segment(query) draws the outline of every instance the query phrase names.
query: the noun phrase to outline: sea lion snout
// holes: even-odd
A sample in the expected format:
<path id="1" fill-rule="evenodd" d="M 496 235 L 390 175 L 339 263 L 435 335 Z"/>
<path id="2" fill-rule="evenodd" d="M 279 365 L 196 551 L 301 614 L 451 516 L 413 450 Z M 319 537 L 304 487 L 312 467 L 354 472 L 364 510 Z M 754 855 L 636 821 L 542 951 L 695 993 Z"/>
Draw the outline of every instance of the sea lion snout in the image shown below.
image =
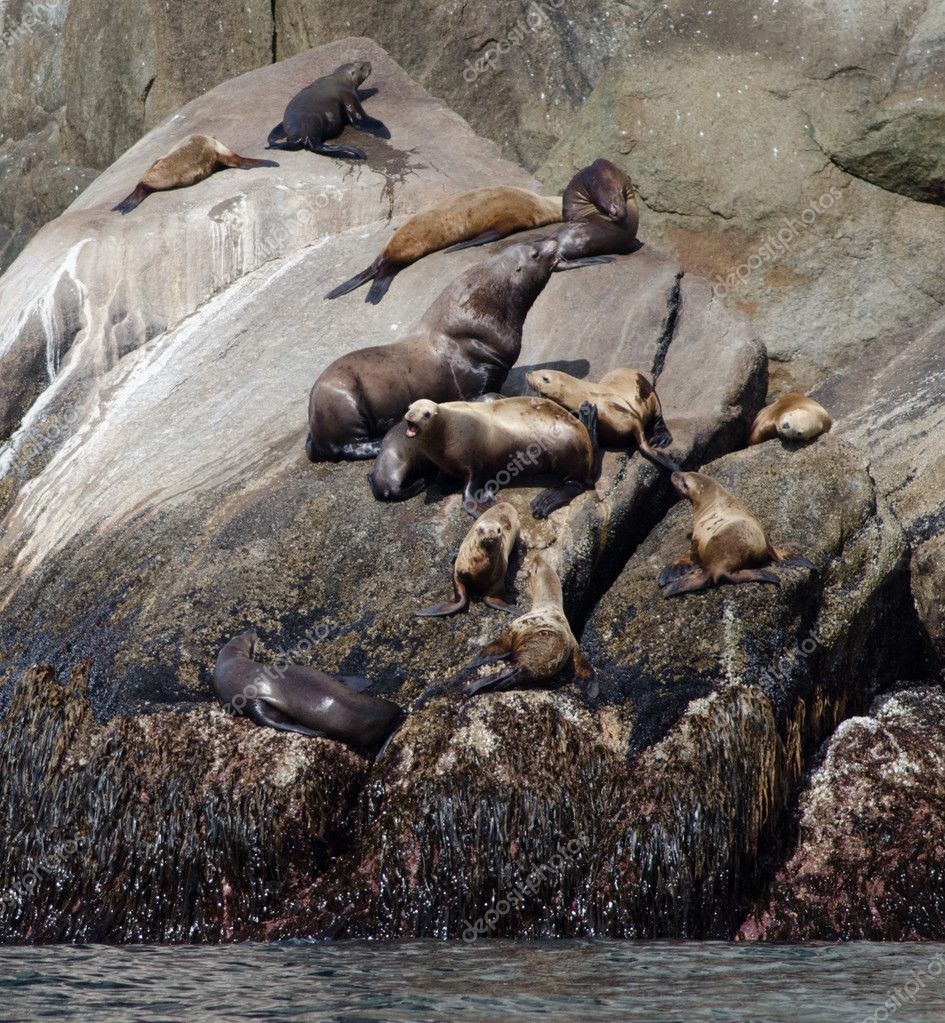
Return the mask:
<path id="1" fill-rule="evenodd" d="M 438 411 L 436 403 L 427 399 L 421 399 L 412 403 L 405 414 L 404 419 L 406 424 L 405 433 L 408 438 L 415 438 L 424 426 L 428 425 L 431 420 L 436 416 Z"/>

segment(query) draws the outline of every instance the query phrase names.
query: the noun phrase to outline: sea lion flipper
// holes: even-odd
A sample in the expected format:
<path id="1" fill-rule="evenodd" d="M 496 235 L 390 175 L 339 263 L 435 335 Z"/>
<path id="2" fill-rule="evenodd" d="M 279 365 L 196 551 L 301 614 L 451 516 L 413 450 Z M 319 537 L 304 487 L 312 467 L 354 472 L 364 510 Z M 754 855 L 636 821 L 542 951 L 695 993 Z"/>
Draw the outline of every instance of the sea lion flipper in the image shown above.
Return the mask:
<path id="1" fill-rule="evenodd" d="M 376 277 L 381 262 L 379 258 L 368 267 L 334 289 L 325 295 L 326 300 L 334 299 L 355 290 Z"/>
<path id="2" fill-rule="evenodd" d="M 371 688 L 375 684 L 372 680 L 359 676 L 337 675 L 335 677 L 348 688 L 357 693 L 361 693 Z"/>
<path id="3" fill-rule="evenodd" d="M 521 609 L 513 604 L 508 603 L 503 597 L 496 595 L 488 595 L 483 598 L 483 603 L 492 608 L 516 615 L 521 614 Z"/>
<path id="4" fill-rule="evenodd" d="M 596 257 L 585 257 L 572 260 L 560 259 L 554 268 L 553 272 L 562 272 L 568 270 L 613 262 L 613 257 L 607 256 L 598 256 Z"/>
<path id="5" fill-rule="evenodd" d="M 140 182 L 136 189 L 121 202 L 111 209 L 114 212 L 119 212 L 124 215 L 136 209 L 153 190 Z"/>
<path id="6" fill-rule="evenodd" d="M 638 444 L 639 451 L 647 460 L 661 468 L 673 473 L 682 471 L 681 466 L 668 455 L 656 450 L 650 446 L 650 443 L 642 438 Z"/>
<path id="7" fill-rule="evenodd" d="M 464 610 L 468 605 L 469 601 L 466 587 L 457 579 L 454 583 L 454 599 L 416 612 L 414 616 L 421 617 L 448 616 Z"/>
<path id="8" fill-rule="evenodd" d="M 530 506 L 536 519 L 545 519 L 553 512 L 568 504 L 586 489 L 585 485 L 577 481 L 565 481 L 562 485 L 546 490 L 533 499 Z"/>
<path id="9" fill-rule="evenodd" d="M 444 250 L 447 253 L 453 253 L 467 248 L 479 246 L 502 239 L 505 236 L 497 230 L 493 229 L 483 232 L 475 237 L 456 244 Z"/>
<path id="10" fill-rule="evenodd" d="M 692 573 L 698 570 L 698 566 L 695 565 L 690 554 L 686 554 L 670 564 L 662 570 L 658 579 L 658 585 L 661 587 L 665 586 L 679 578 Z"/>
<path id="11" fill-rule="evenodd" d="M 363 160 L 367 159 L 366 154 L 359 148 L 352 146 L 334 145 L 307 139 L 305 143 L 305 148 L 316 154 L 339 157 L 345 157 L 350 159 Z"/>
<path id="12" fill-rule="evenodd" d="M 706 571 L 696 570 L 674 580 L 663 591 L 664 599 L 692 592 L 703 590 L 711 586 L 712 578 Z"/>
<path id="13" fill-rule="evenodd" d="M 296 722 L 277 708 L 261 699 L 253 699 L 246 702 L 244 714 L 257 724 L 263 726 L 282 731 L 299 733 L 314 738 L 326 738 L 326 733 L 308 728 Z"/>
<path id="14" fill-rule="evenodd" d="M 753 582 L 764 583 L 780 586 L 780 579 L 777 574 L 769 569 L 741 569 L 725 573 L 718 581 L 726 581 L 732 584 L 755 583 Z"/>
<path id="15" fill-rule="evenodd" d="M 779 567 L 790 568 L 804 568 L 815 572 L 817 568 L 815 564 L 805 557 L 800 555 L 793 555 L 789 552 L 782 549 L 774 549 L 775 559 Z"/>
<path id="16" fill-rule="evenodd" d="M 519 666 L 510 666 L 509 668 L 498 674 L 470 681 L 465 684 L 463 688 L 464 695 L 471 696 L 484 691 L 504 691 L 512 687 L 524 673 L 524 669 Z"/>
<path id="17" fill-rule="evenodd" d="M 275 144 L 278 142 L 287 140 L 284 123 L 280 121 L 271 131 L 267 139 L 267 148 L 276 148 Z"/>

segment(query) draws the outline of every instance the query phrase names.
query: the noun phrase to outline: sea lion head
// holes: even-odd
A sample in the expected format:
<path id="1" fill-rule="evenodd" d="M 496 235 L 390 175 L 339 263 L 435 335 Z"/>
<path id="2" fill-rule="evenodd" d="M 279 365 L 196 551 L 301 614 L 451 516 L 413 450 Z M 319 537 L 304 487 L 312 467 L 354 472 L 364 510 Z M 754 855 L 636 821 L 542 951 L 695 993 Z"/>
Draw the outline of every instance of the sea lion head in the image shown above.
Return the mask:
<path id="1" fill-rule="evenodd" d="M 503 540 L 503 535 L 507 527 L 502 521 L 493 518 L 478 520 L 473 528 L 478 542 L 483 548 L 490 551 L 501 547 Z"/>
<path id="2" fill-rule="evenodd" d="M 232 648 L 235 653 L 240 654 L 252 659 L 255 653 L 256 647 L 259 641 L 258 636 L 254 630 L 248 630 L 233 639 L 232 643 Z"/>
<path id="3" fill-rule="evenodd" d="M 672 472 L 671 481 L 677 492 L 694 503 L 701 499 L 710 489 L 711 480 L 702 473 L 694 472 Z"/>
<path id="4" fill-rule="evenodd" d="M 782 438 L 793 441 L 809 441 L 818 436 L 824 429 L 822 418 L 811 408 L 799 407 L 790 410 L 781 415 L 778 420 L 777 429 Z"/>
<path id="5" fill-rule="evenodd" d="M 549 274 L 553 271 L 560 261 L 557 239 L 549 237 L 536 240 L 530 243 L 518 243 L 503 250 L 502 257 L 510 265 L 510 272 L 513 285 L 518 285 L 520 281 L 528 281 L 540 280 L 542 284 L 546 282 Z"/>
<path id="6" fill-rule="evenodd" d="M 420 399 L 411 404 L 404 417 L 406 425 L 405 433 L 408 438 L 415 438 L 423 432 L 428 431 L 436 419 L 439 413 L 439 409 L 436 403 L 428 399 Z"/>
<path id="7" fill-rule="evenodd" d="M 542 396 L 551 399 L 556 399 L 563 394 L 566 375 L 558 371 L 550 369 L 540 369 L 529 372 L 526 376 L 528 386 Z"/>
<path id="8" fill-rule="evenodd" d="M 582 220 L 600 213 L 616 224 L 629 224 L 633 214 L 635 193 L 628 175 L 608 160 L 601 158 L 579 172 L 565 191 L 566 210 L 566 220 Z"/>
<path id="9" fill-rule="evenodd" d="M 406 439 L 406 423 L 402 422 L 395 425 L 384 437 L 372 472 L 367 476 L 374 498 L 381 501 L 400 501 L 408 499 L 423 491 L 425 484 L 423 473 L 423 459 L 419 462 Z"/>
<path id="10" fill-rule="evenodd" d="M 372 74 L 372 67 L 371 63 L 367 61 L 361 62 L 353 62 L 342 65 L 333 72 L 333 77 L 339 77 L 348 80 L 352 87 L 356 88 L 362 84 Z"/>

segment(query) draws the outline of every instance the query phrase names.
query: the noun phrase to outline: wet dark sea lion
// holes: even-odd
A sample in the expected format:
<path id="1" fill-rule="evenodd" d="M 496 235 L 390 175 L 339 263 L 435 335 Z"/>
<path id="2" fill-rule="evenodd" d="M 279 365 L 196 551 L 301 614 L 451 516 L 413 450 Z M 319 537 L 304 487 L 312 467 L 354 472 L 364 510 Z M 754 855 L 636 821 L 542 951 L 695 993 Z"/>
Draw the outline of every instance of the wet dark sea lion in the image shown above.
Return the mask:
<path id="1" fill-rule="evenodd" d="M 323 155 L 347 157 L 353 159 L 366 159 L 365 153 L 358 147 L 328 144 L 325 140 L 337 137 L 347 125 L 383 138 L 390 138 L 390 134 L 382 122 L 369 116 L 364 110 L 356 90 L 372 73 L 372 65 L 368 61 L 343 64 L 331 74 L 318 79 L 295 95 L 286 108 L 283 120 L 270 132 L 267 143 L 269 149 L 298 150 L 304 149 Z"/>
<path id="2" fill-rule="evenodd" d="M 694 520 L 690 552 L 665 568 L 658 579 L 665 598 L 728 583 L 734 584 L 756 582 L 780 585 L 780 579 L 769 566 L 815 568 L 809 560 L 773 546 L 763 526 L 753 514 L 714 479 L 700 472 L 677 472 L 672 475 L 673 487 L 693 504 Z"/>
<path id="3" fill-rule="evenodd" d="M 537 474 L 551 474 L 560 478 L 561 483 L 537 496 L 530 505 L 536 518 L 545 518 L 585 490 L 594 488 L 597 464 L 596 413 L 593 406 L 583 405 L 578 420 L 556 403 L 542 398 L 518 397 L 491 403 L 450 402 L 438 404 L 425 398 L 412 403 L 405 415 L 407 439 L 414 441 L 422 454 L 448 475 L 465 481 L 464 508 L 476 516 L 495 503 L 495 492 L 516 477 Z"/>
<path id="4" fill-rule="evenodd" d="M 519 610 L 508 603 L 504 596 L 509 560 L 519 535 L 520 519 L 514 506 L 506 502 L 500 502 L 482 514 L 468 532 L 461 545 L 454 566 L 453 575 L 454 599 L 416 612 L 419 617 L 445 616 L 455 614 L 465 609 L 469 605 L 470 594 L 480 597 L 487 606 L 517 614 Z"/>
<path id="5" fill-rule="evenodd" d="M 557 243 L 547 239 L 539 242 L 515 244 L 463 274 L 442 292 L 409 335 L 397 342 L 355 350 L 337 359 L 324 370 L 312 388 L 309 406 L 310 434 L 305 448 L 311 461 L 372 458 L 378 454 L 384 434 L 401 419 L 412 402 L 423 397 L 438 402 L 473 399 L 489 391 L 498 391 L 520 354 L 525 317 L 558 264 Z"/>
<path id="6" fill-rule="evenodd" d="M 661 467 L 676 471 L 680 468 L 669 456 L 657 450 L 672 444 L 672 437 L 666 425 L 657 393 L 646 377 L 634 370 L 622 368 L 607 373 L 597 384 L 552 369 L 538 369 L 527 374 L 526 381 L 537 393 L 576 413 L 586 401 L 598 409 L 598 434 L 601 444 L 606 447 L 626 448 L 635 445 L 645 457 Z"/>
<path id="7" fill-rule="evenodd" d="M 817 401 L 792 391 L 760 411 L 753 424 L 748 441 L 749 446 L 762 443 L 777 436 L 789 441 L 809 441 L 832 429 L 832 419 L 824 408 Z"/>
<path id="8" fill-rule="evenodd" d="M 536 686 L 553 682 L 559 678 L 583 681 L 587 698 L 595 699 L 597 692 L 593 669 L 581 650 L 564 613 L 562 587 L 557 573 L 544 554 L 537 554 L 528 568 L 528 586 L 531 599 L 531 610 L 516 620 L 498 639 L 484 647 L 477 656 L 459 674 L 459 679 L 484 667 L 502 663 L 504 668 L 496 674 L 482 674 L 464 683 L 463 690 L 466 695 L 487 691 L 501 691 L 524 685 Z"/>
<path id="9" fill-rule="evenodd" d="M 213 137 L 198 134 L 189 136 L 168 154 L 151 165 L 133 192 L 112 210 L 124 214 L 131 212 L 153 192 L 177 189 L 195 184 L 224 169 L 248 169 L 260 167 L 279 167 L 275 161 L 241 157 Z"/>
<path id="10" fill-rule="evenodd" d="M 257 640 L 255 633 L 248 631 L 234 638 L 224 646 L 217 658 L 212 687 L 222 703 L 259 724 L 280 730 L 333 739 L 358 747 L 370 747 L 381 743 L 402 720 L 402 711 L 396 704 L 361 692 L 371 684 L 363 679 L 330 676 L 312 668 L 294 665 L 283 668 L 264 665 L 252 660 Z"/>
<path id="11" fill-rule="evenodd" d="M 591 165 L 582 169 L 570 181 L 563 194 L 563 210 L 565 223 L 549 236 L 557 239 L 562 260 L 576 260 L 582 258 L 630 253 L 638 247 L 637 235 L 639 215 L 635 191 L 628 176 L 608 160 L 598 159 Z"/>
<path id="12" fill-rule="evenodd" d="M 439 201 L 414 215 L 395 232 L 381 253 L 366 269 L 328 293 L 325 298 L 333 299 L 354 290 L 369 281 L 373 282 L 366 298 L 367 303 L 378 304 L 384 296 L 397 273 L 430 253 L 453 246 L 458 249 L 494 241 L 517 232 L 562 221 L 562 199 L 555 197 L 544 197 L 517 187 L 492 187 L 462 192 Z"/>

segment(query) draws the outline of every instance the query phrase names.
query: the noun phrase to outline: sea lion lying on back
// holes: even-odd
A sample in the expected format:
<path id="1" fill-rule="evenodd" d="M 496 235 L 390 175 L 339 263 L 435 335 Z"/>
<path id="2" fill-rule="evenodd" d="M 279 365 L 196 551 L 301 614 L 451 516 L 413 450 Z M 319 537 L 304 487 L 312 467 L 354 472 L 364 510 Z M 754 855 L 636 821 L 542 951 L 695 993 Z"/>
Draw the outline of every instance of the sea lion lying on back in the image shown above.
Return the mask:
<path id="1" fill-rule="evenodd" d="M 530 503 L 535 518 L 545 518 L 587 489 L 594 489 L 597 464 L 596 411 L 591 405 L 582 406 L 577 419 L 555 403 L 542 398 L 519 397 L 487 404 L 456 402 L 438 404 L 425 398 L 413 403 L 405 413 L 406 437 L 414 440 L 420 453 L 450 476 L 465 480 L 464 508 L 476 517 L 493 504 L 498 489 L 520 475 L 551 474 L 561 478 L 559 485 L 543 492 Z"/>
<path id="2" fill-rule="evenodd" d="M 540 227 L 562 220 L 562 199 L 555 197 L 543 197 L 517 187 L 495 187 L 470 190 L 442 199 L 414 215 L 395 232 L 383 250 L 369 267 L 328 293 L 325 298 L 333 299 L 352 291 L 369 281 L 373 281 L 366 298 L 367 303 L 377 304 L 383 298 L 395 276 L 406 267 L 435 251 L 453 246 L 458 249 L 487 243 L 530 228 Z"/>
<path id="3" fill-rule="evenodd" d="M 592 403 L 598 410 L 598 435 L 602 446 L 624 448 L 635 444 L 643 455 L 656 464 L 675 472 L 680 468 L 671 458 L 654 449 L 670 446 L 672 437 L 665 423 L 657 393 L 645 376 L 631 369 L 617 369 L 608 373 L 596 384 L 550 369 L 538 369 L 527 374 L 526 379 L 529 386 L 543 396 L 576 413 L 584 402 Z"/>
<path id="4" fill-rule="evenodd" d="M 563 194 L 563 211 L 565 223 L 549 235 L 558 241 L 562 261 L 633 252 L 638 246 L 637 235 L 639 215 L 635 191 L 628 176 L 608 160 L 598 159 L 591 165 L 578 172 L 569 183 Z"/>
<path id="5" fill-rule="evenodd" d="M 498 391 L 520 354 L 525 317 L 558 264 L 557 243 L 550 239 L 538 242 L 514 245 L 461 275 L 441 293 L 412 332 L 397 342 L 356 350 L 337 359 L 324 370 L 313 386 L 309 406 L 310 434 L 305 448 L 311 461 L 369 458 L 377 456 L 383 435 L 400 420 L 412 402 L 423 397 L 434 401 L 471 400 L 487 392 Z"/>
<path id="6" fill-rule="evenodd" d="M 213 679 L 213 689 L 222 703 L 237 713 L 249 717 L 258 724 L 285 731 L 338 740 L 359 747 L 370 747 L 382 742 L 402 720 L 402 711 L 395 703 L 363 693 L 372 684 L 365 679 L 329 676 L 313 668 L 294 665 L 279 669 L 253 661 L 257 635 L 249 630 L 225 644 L 218 656 Z"/>
<path id="7" fill-rule="evenodd" d="M 560 579 L 545 555 L 537 554 L 528 569 L 528 586 L 531 599 L 531 610 L 516 620 L 498 639 L 484 647 L 480 652 L 460 673 L 459 679 L 485 666 L 506 662 L 507 666 L 497 674 L 486 674 L 465 683 L 463 690 L 466 696 L 488 690 L 501 691 L 522 685 L 539 685 L 552 682 L 561 677 L 584 681 L 586 695 L 593 700 L 597 694 L 594 672 L 573 634 L 563 608 L 563 595 Z"/>
<path id="8" fill-rule="evenodd" d="M 239 169 L 248 169 L 260 167 L 279 167 L 275 161 L 242 157 L 214 138 L 204 135 L 195 134 L 188 137 L 168 154 L 152 164 L 131 194 L 112 209 L 125 215 L 135 209 L 146 197 L 154 192 L 182 188 L 198 183 L 218 171 L 230 168 Z"/>
<path id="9" fill-rule="evenodd" d="M 727 583 L 763 582 L 780 586 L 780 579 L 768 566 L 816 568 L 809 560 L 773 546 L 760 522 L 718 482 L 707 475 L 697 472 L 675 472 L 672 477 L 674 488 L 693 503 L 694 521 L 690 552 L 665 568 L 658 579 L 665 598 Z"/>
<path id="10" fill-rule="evenodd" d="M 824 408 L 815 400 L 792 391 L 760 411 L 755 420 L 750 433 L 748 444 L 751 446 L 762 443 L 777 436 L 790 441 L 809 441 L 832 429 L 832 419 Z"/>
<path id="11" fill-rule="evenodd" d="M 390 133 L 382 122 L 369 116 L 364 110 L 356 90 L 370 75 L 373 69 L 369 61 L 343 64 L 330 75 L 318 79 L 295 95 L 286 108 L 283 120 L 270 132 L 267 143 L 269 149 L 297 150 L 306 149 L 314 153 L 363 160 L 367 155 L 358 147 L 327 144 L 325 140 L 337 137 L 348 124 L 359 130 L 371 133 L 383 138 L 390 138 Z"/>
<path id="12" fill-rule="evenodd" d="M 518 613 L 518 609 L 507 602 L 504 596 L 509 560 L 519 534 L 520 522 L 517 511 L 510 503 L 500 502 L 482 514 L 468 532 L 461 545 L 455 562 L 453 571 L 454 599 L 416 612 L 417 617 L 447 616 L 462 611 L 468 606 L 470 593 L 480 597 L 487 606 L 512 613 Z"/>

